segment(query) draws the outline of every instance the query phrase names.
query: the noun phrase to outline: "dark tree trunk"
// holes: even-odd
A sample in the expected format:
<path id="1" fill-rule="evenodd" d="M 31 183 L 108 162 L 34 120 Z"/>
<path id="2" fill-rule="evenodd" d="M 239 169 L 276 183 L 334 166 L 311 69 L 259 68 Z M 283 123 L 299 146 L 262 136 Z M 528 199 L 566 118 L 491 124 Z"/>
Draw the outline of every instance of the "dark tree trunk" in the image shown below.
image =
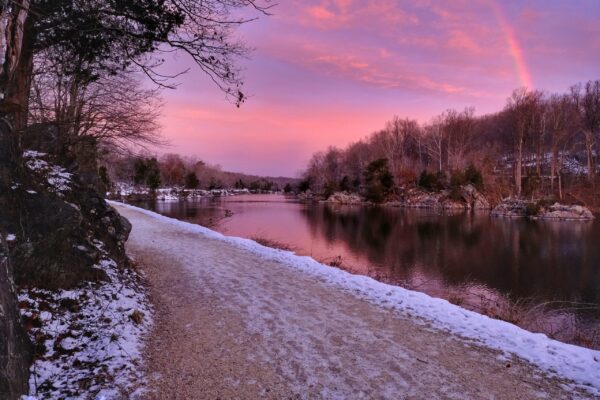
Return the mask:
<path id="1" fill-rule="evenodd" d="M 19 134 L 23 132 L 27 125 L 29 106 L 29 100 L 31 85 L 31 81 L 33 66 L 33 48 L 35 41 L 34 23 L 33 18 L 29 17 L 25 20 L 23 31 L 24 31 L 21 55 L 16 70 L 8 83 L 7 92 L 7 101 L 12 107 L 14 113 L 13 122 L 14 131 Z"/>
<path id="2" fill-rule="evenodd" d="M 21 325 L 19 313 L 17 308 L 15 287 L 12 277 L 12 271 L 8 256 L 8 250 L 4 240 L 0 252 L 0 398 L 10 400 L 19 398 L 28 392 L 29 366 L 31 362 L 29 341 Z"/>

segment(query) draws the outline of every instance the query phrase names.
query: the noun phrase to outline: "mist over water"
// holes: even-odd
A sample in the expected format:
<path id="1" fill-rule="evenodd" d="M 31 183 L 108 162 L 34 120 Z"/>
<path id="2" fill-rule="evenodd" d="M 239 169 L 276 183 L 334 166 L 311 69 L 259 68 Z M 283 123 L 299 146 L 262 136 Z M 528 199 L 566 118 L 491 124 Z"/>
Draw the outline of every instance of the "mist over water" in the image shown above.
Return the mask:
<path id="1" fill-rule="evenodd" d="M 467 213 L 444 215 L 429 211 L 392 208 L 299 203 L 295 200 L 276 195 L 245 195 L 196 201 L 160 202 L 138 204 L 168 216 L 206 226 L 229 235 L 271 241 L 289 246 L 298 254 L 311 256 L 319 261 L 390 283 L 446 299 L 458 305 L 517 324 L 531 330 L 543 332 L 557 339 L 600 349 L 600 222 L 535 221 L 491 218 L 487 213 Z"/>

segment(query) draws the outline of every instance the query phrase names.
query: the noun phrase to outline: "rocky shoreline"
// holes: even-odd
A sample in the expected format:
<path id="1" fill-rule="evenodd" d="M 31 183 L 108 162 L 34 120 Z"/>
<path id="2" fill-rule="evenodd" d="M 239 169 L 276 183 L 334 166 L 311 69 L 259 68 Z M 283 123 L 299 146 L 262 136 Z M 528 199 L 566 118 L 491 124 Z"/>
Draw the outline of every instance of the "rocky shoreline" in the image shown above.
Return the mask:
<path id="1" fill-rule="evenodd" d="M 208 190 L 200 189 L 166 188 L 162 188 L 152 191 L 145 188 L 124 187 L 107 193 L 107 198 L 111 200 L 129 202 L 147 201 L 156 200 L 163 201 L 196 200 L 206 198 L 229 196 L 253 193 L 247 189 L 216 189 Z"/>
<path id="2" fill-rule="evenodd" d="M 543 201 L 530 201 L 519 199 L 509 198 L 504 200 L 493 209 L 490 214 L 493 217 L 518 218 L 523 218 L 549 220 L 574 220 L 587 221 L 595 218 L 592 212 L 586 207 L 579 205 L 571 205 L 561 204 L 556 202 L 551 204 Z"/>
<path id="3" fill-rule="evenodd" d="M 487 198 L 472 185 L 463 185 L 458 191 L 444 190 L 436 192 L 431 192 L 418 189 L 409 189 L 405 191 L 395 199 L 379 204 L 383 206 L 403 208 L 423 209 L 444 212 L 461 212 L 472 211 L 489 212 L 489 216 L 501 218 L 525 218 L 539 220 L 555 220 L 588 221 L 595 218 L 591 210 L 585 206 L 577 205 L 562 204 L 545 200 L 528 200 L 513 198 L 504 199 L 494 206 Z M 318 201 L 330 204 L 347 205 L 376 205 L 365 200 L 358 193 L 342 192 L 336 192 L 323 201 L 317 194 L 306 192 L 296 196 L 303 201 Z"/>

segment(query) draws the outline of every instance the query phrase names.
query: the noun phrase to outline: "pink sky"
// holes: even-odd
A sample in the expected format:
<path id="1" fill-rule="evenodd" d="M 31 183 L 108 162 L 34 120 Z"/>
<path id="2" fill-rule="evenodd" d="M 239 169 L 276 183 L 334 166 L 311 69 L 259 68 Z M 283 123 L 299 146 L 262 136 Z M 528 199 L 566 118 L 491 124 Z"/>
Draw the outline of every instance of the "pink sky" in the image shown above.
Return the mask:
<path id="1" fill-rule="evenodd" d="M 563 92 L 574 83 L 600 77 L 600 0 L 558 1 L 547 0 L 533 1 L 463 0 L 446 1 L 354 0 L 282 0 L 272 11 L 274 15 L 260 19 L 240 29 L 240 36 L 255 49 L 250 60 L 242 60 L 249 99 L 239 110 L 196 68 L 178 79 L 179 88 L 164 92 L 163 130 L 172 145 L 159 151 L 193 155 L 227 170 L 268 175 L 297 176 L 313 153 L 330 145 L 342 147 L 383 127 L 393 116 L 412 117 L 424 122 L 447 109 L 474 106 L 478 115 L 501 109 L 513 88 L 524 86 Z M 168 61 L 167 68 L 183 70 L 191 64 L 183 55 Z"/>

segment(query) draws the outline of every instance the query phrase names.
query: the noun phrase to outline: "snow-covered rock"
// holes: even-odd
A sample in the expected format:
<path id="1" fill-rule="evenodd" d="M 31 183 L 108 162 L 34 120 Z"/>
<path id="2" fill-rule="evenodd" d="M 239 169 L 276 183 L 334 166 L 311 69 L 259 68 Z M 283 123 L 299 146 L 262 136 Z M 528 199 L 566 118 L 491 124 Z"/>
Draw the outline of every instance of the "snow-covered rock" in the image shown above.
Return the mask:
<path id="1" fill-rule="evenodd" d="M 587 208 L 583 206 L 577 205 L 567 205 L 556 203 L 547 208 L 543 208 L 534 218 L 541 219 L 548 219 L 571 220 L 591 220 L 595 218 L 591 211 Z"/>
<path id="2" fill-rule="evenodd" d="M 490 215 L 496 217 L 515 217 L 519 218 L 526 217 L 533 219 L 575 220 L 591 220 L 595 217 L 588 208 L 578 205 L 568 205 L 557 203 L 547 206 L 538 201 L 528 201 L 521 199 L 510 198 L 504 200 L 493 209 Z"/>
<path id="3" fill-rule="evenodd" d="M 329 203 L 342 204 L 350 205 L 353 204 L 361 204 L 363 201 L 361 197 L 356 193 L 344 192 L 336 192 L 329 197 L 326 201 Z"/>
<path id="4" fill-rule="evenodd" d="M 500 203 L 491 211 L 490 215 L 494 217 L 508 217 L 513 218 L 526 217 L 528 214 L 528 209 L 526 200 L 509 198 L 504 200 Z"/>

